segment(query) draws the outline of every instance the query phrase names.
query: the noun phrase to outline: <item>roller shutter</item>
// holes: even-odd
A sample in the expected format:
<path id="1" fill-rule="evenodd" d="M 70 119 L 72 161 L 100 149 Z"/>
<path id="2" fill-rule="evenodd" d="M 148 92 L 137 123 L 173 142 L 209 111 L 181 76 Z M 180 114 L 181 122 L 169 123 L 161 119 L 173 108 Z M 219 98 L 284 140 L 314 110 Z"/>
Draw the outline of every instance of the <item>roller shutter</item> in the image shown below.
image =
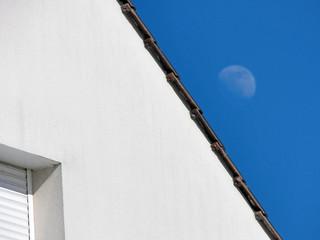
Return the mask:
<path id="1" fill-rule="evenodd" d="M 26 169 L 23 169 L 14 167 L 0 163 L 0 240 L 29 240 L 29 221 L 28 206 L 27 177 L 27 173 Z"/>

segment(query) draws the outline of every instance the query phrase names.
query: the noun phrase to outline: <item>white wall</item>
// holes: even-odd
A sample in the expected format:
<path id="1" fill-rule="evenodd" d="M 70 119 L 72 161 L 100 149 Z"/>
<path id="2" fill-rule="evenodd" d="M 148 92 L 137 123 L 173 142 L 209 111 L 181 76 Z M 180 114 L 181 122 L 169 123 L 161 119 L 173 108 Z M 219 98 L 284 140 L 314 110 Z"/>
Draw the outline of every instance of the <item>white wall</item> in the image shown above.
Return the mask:
<path id="1" fill-rule="evenodd" d="M 64 210 L 65 238 L 69 240 L 106 239 L 118 240 L 131 239 L 143 240 L 214 239 L 232 240 L 237 239 L 269 239 L 256 221 L 250 208 L 233 185 L 232 180 L 210 149 L 209 144 L 190 118 L 188 112 L 170 87 L 160 69 L 145 49 L 141 40 L 121 12 L 116 0 L 0 0 L 0 110 L 0 143 L 61 162 Z"/>

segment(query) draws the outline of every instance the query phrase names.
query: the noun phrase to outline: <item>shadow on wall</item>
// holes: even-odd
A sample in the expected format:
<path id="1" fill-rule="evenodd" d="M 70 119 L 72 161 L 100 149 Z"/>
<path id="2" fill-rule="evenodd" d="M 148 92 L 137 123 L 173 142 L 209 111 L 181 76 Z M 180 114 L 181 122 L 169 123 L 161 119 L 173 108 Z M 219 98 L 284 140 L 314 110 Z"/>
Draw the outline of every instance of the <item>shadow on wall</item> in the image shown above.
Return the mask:
<path id="1" fill-rule="evenodd" d="M 50 182 L 53 181 L 49 178 L 51 177 L 52 174 L 54 174 L 52 177 L 54 178 L 59 178 L 58 176 L 54 176 L 56 175 L 60 175 L 61 180 L 60 182 L 62 182 L 61 171 L 61 166 L 60 164 L 52 167 L 42 168 L 44 169 L 33 170 L 33 174 L 32 179 L 33 177 L 33 194 L 37 194 L 35 193 L 41 188 L 43 184 L 51 184 L 49 183 Z M 49 179 L 49 182 L 48 183 L 47 180 Z M 57 180 L 59 179 L 55 179 Z M 60 181 L 56 181 L 58 182 Z M 59 172 L 56 172 L 57 171 Z"/>
<path id="2" fill-rule="evenodd" d="M 2 144 L 0 144 L 0 160 L 3 162 L 17 167 L 31 169 L 38 169 L 55 166 L 55 165 L 60 164 L 59 163 L 50 159 L 34 154 L 25 151 L 12 147 Z"/>
<path id="3" fill-rule="evenodd" d="M 62 175 L 61 164 L 52 167 L 44 168 L 45 169 L 34 170 L 32 175 L 33 185 L 34 218 L 35 228 L 35 235 L 36 239 L 57 240 L 65 240 L 64 227 L 63 195 L 62 188 Z"/>

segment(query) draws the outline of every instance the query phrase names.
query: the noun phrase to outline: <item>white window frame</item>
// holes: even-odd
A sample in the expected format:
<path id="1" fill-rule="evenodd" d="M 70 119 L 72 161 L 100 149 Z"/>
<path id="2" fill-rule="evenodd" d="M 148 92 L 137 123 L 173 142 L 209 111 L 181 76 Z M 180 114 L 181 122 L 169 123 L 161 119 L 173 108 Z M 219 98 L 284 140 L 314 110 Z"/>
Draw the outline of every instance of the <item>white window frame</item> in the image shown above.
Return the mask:
<path id="1" fill-rule="evenodd" d="M 33 192 L 32 175 L 32 171 L 31 169 L 27 169 L 27 196 L 28 202 L 29 226 L 29 239 L 31 240 L 35 240 L 34 219 L 34 213 L 33 196 Z"/>

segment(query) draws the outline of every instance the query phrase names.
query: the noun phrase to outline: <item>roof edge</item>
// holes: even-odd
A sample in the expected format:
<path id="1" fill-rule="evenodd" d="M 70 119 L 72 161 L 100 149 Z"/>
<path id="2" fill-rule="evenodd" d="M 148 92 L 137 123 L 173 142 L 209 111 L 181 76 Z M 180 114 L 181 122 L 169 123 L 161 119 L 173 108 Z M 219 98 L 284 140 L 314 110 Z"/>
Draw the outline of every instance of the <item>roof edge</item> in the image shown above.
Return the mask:
<path id="1" fill-rule="evenodd" d="M 239 191 L 253 211 L 256 219 L 269 237 L 273 240 L 282 240 L 282 239 L 276 230 L 272 225 L 268 219 L 268 215 L 262 207 L 247 185 L 243 177 L 225 151 L 225 148 L 222 143 L 204 117 L 203 113 L 195 101 L 180 81 L 180 77 L 164 54 L 161 50 L 156 41 L 146 26 L 142 21 L 136 12 L 136 9 L 130 0 L 117 0 L 121 7 L 123 13 L 134 28 L 143 41 L 146 49 L 148 50 L 160 67 L 166 76 L 167 80 L 186 107 L 190 111 L 190 115 L 211 145 L 212 150 L 218 157 L 218 158 L 229 174 L 233 179 L 234 185 Z"/>

